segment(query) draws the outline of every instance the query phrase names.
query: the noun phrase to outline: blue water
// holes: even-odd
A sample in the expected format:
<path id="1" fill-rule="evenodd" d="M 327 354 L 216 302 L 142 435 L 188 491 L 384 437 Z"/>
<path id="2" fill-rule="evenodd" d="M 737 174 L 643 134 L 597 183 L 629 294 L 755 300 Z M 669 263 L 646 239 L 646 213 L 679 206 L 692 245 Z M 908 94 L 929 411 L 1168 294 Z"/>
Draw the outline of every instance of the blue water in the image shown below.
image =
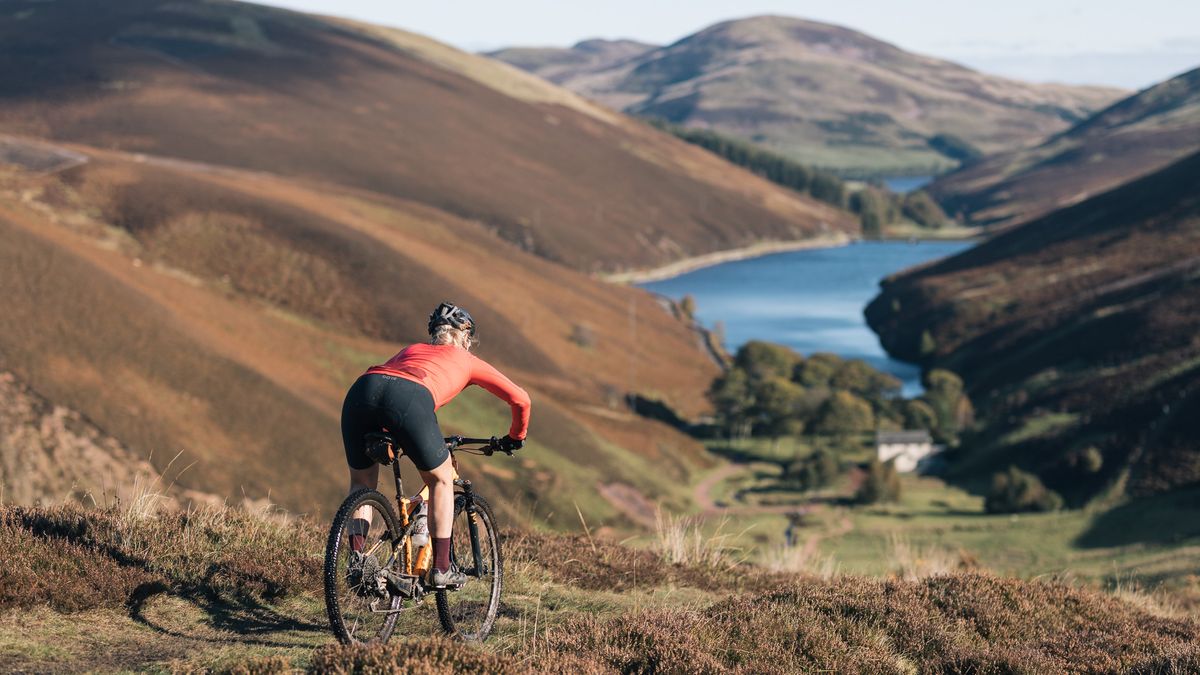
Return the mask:
<path id="1" fill-rule="evenodd" d="M 881 179 L 884 185 L 893 192 L 901 194 L 913 191 L 919 189 L 932 182 L 934 176 L 901 176 Z"/>
<path id="2" fill-rule="evenodd" d="M 890 274 L 921 263 L 954 254 L 972 245 L 968 242 L 863 242 L 844 247 L 797 251 L 720 264 L 666 280 L 644 284 L 643 288 L 677 299 L 689 294 L 696 298 L 697 318 L 707 327 L 723 321 L 727 348 L 733 350 L 752 338 L 782 343 L 806 355 L 816 352 L 831 352 L 847 358 L 859 358 L 902 379 L 906 396 L 921 392 L 919 368 L 891 358 L 881 349 L 877 336 L 866 326 L 863 309 L 877 293 L 879 281 Z"/>

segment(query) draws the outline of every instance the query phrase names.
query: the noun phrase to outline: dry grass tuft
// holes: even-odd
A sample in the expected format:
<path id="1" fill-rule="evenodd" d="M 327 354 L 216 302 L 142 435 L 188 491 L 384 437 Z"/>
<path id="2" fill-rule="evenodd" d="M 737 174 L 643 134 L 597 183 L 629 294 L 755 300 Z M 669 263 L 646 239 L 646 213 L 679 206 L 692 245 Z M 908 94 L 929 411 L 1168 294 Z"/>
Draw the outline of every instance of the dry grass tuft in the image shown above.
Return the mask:
<path id="1" fill-rule="evenodd" d="M 962 554 L 932 545 L 924 547 L 914 544 L 901 535 L 893 534 L 890 538 L 890 557 L 894 572 L 899 578 L 911 581 L 923 579 L 928 577 L 947 574 L 970 568 L 971 562 Z"/>
<path id="2" fill-rule="evenodd" d="M 818 547 L 805 545 L 791 546 L 782 544 L 766 549 L 759 563 L 765 568 L 774 572 L 810 574 L 821 578 L 828 579 L 836 575 L 838 571 L 838 564 L 834 556 L 821 554 Z"/>
<path id="3" fill-rule="evenodd" d="M 727 543 L 732 536 L 723 532 L 725 520 L 719 524 L 714 534 L 710 535 L 704 533 L 701 520 L 684 516 L 674 516 L 659 509 L 656 513 L 656 543 L 659 552 L 666 561 L 674 564 L 732 568 L 739 563 L 733 557 L 738 550 Z"/>

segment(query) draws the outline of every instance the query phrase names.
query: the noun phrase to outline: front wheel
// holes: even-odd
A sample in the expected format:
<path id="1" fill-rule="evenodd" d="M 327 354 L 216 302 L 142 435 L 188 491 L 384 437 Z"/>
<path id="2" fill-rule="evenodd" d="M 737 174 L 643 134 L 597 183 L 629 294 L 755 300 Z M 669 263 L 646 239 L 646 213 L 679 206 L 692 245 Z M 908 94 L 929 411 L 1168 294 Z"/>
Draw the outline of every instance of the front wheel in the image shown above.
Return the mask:
<path id="1" fill-rule="evenodd" d="M 490 634 L 498 614 L 503 577 L 503 564 L 495 517 L 489 503 L 478 494 L 472 495 L 473 509 L 467 508 L 467 495 L 460 493 L 455 496 L 455 516 L 452 534 L 451 560 L 469 579 L 462 588 L 452 591 L 438 591 L 436 595 L 438 613 L 442 626 L 447 633 L 468 641 L 481 642 Z"/>
<path id="2" fill-rule="evenodd" d="M 348 644 L 384 642 L 391 636 L 403 598 L 389 593 L 384 571 L 396 567 L 403 550 L 397 546 L 398 520 L 388 499 L 378 491 L 365 489 L 352 494 L 344 501 L 334 518 L 327 542 L 324 575 L 326 610 L 334 634 L 340 642 Z"/>

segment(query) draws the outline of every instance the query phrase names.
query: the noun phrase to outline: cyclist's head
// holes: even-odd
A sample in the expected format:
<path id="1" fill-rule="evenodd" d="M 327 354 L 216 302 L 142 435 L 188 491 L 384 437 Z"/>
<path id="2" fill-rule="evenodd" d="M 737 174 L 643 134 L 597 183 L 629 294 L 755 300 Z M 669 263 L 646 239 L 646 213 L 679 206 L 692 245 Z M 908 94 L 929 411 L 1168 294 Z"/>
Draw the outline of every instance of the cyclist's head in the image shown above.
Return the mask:
<path id="1" fill-rule="evenodd" d="M 449 302 L 443 302 L 429 315 L 428 330 L 433 344 L 454 344 L 468 350 L 473 345 L 476 331 L 474 320 L 467 311 Z"/>

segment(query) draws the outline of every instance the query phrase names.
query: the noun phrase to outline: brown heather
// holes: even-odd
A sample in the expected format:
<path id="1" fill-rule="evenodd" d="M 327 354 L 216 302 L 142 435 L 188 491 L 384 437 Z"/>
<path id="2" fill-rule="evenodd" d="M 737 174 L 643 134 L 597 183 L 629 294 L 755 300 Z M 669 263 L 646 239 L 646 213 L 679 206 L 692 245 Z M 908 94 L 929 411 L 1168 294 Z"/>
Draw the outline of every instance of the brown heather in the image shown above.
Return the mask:
<path id="1" fill-rule="evenodd" d="M 361 649 L 329 644 L 317 649 L 303 665 L 312 673 L 560 672 L 566 673 L 788 673 L 821 670 L 855 673 L 1194 673 L 1200 663 L 1200 624 L 1190 619 L 1160 617 L 1112 596 L 1055 582 L 1033 582 L 960 572 L 913 581 L 769 574 L 742 565 L 730 570 L 668 564 L 658 554 L 585 538 L 524 533 L 507 538 L 510 576 L 544 568 L 551 579 L 578 592 L 647 590 L 689 585 L 717 592 L 707 604 L 615 612 L 565 611 L 532 637 L 511 635 L 488 644 L 492 650 L 438 638 L 397 636 L 391 644 Z M 61 612 L 128 605 L 133 613 L 146 595 L 161 592 L 208 600 L 209 606 L 249 599 L 264 606 L 286 595 L 319 596 L 320 527 L 226 507 L 151 516 L 134 508 L 92 510 L 65 506 L 50 508 L 5 508 L 0 511 L 0 606 L 11 609 L 48 605 Z M 297 664 L 284 655 L 260 653 L 218 666 L 224 672 L 249 674 L 294 672 Z"/>
<path id="2" fill-rule="evenodd" d="M 222 507 L 201 507 L 192 511 L 151 515 L 117 507 L 89 511 L 73 504 L 47 508 L 0 507 L 0 549 L 4 563 L 0 568 L 0 608 L 48 605 L 62 612 L 132 605 L 157 592 L 220 597 L 272 599 L 320 587 L 320 532 L 307 524 L 271 522 L 270 516 Z"/>
<path id="3" fill-rule="evenodd" d="M 593 540 L 581 535 L 554 535 L 519 531 L 505 538 L 504 547 L 509 559 L 530 561 L 546 572 L 557 582 L 588 590 L 625 591 L 676 586 L 687 586 L 714 591 L 760 590 L 789 577 L 731 563 L 718 566 L 677 564 L 666 563 L 660 554 L 651 550 L 630 548 L 610 541 L 597 539 Z"/>
<path id="4" fill-rule="evenodd" d="M 357 673 L 418 672 L 676 673 L 680 674 L 833 672 L 854 673 L 1194 673 L 1200 661 L 1200 626 L 1193 622 L 1152 617 L 1110 597 L 1054 583 L 1029 582 L 974 574 L 958 574 L 911 582 L 844 577 L 828 581 L 797 577 L 766 592 L 735 597 L 701 610 L 648 610 L 615 617 L 585 616 L 550 628 L 535 641 L 493 655 L 470 645 L 431 639 L 364 648 L 332 646 L 316 650 L 309 672 Z M 229 669 L 231 673 L 285 672 L 282 661 L 259 659 Z"/>

